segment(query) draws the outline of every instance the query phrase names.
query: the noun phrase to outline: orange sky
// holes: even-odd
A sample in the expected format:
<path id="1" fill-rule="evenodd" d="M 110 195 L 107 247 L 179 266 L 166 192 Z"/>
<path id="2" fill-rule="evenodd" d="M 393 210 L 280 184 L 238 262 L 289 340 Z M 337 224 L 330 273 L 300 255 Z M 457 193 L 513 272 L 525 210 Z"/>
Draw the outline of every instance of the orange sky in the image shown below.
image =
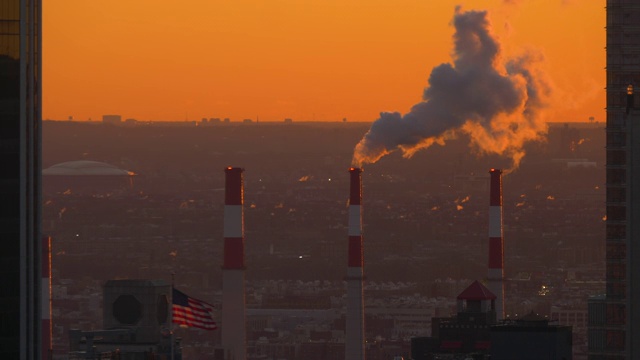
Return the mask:
<path id="1" fill-rule="evenodd" d="M 100 120 L 103 114 L 116 114 L 140 120 L 198 120 L 204 117 L 229 117 L 233 121 L 258 117 L 262 121 L 280 121 L 288 117 L 295 120 L 374 121 L 381 111 L 398 111 L 403 113 L 420 100 L 431 69 L 441 63 L 450 61 L 453 28 L 450 24 L 456 4 L 465 9 L 489 9 L 495 33 L 501 38 L 505 55 L 515 54 L 530 46 L 545 53 L 548 71 L 557 86 L 555 121 L 587 121 L 590 116 L 605 122 L 605 18 L 604 1 L 586 0 L 280 0 L 191 0 L 184 2 L 164 0 L 57 0 L 43 3 L 43 119 Z"/>

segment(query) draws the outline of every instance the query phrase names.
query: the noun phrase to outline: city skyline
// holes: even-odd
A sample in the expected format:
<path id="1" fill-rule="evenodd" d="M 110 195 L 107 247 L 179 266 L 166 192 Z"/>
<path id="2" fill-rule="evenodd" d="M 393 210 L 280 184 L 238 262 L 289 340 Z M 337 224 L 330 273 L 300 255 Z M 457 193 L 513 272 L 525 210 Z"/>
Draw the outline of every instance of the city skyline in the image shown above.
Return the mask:
<path id="1" fill-rule="evenodd" d="M 204 117 L 281 121 L 285 119 L 327 121 L 374 121 L 382 111 L 406 112 L 420 100 L 431 70 L 440 64 L 451 62 L 453 27 L 451 23 L 456 6 L 461 5 L 463 10 L 488 10 L 493 29 L 503 45 L 502 52 L 506 57 L 533 49 L 542 53 L 550 76 L 556 85 L 553 121 L 604 121 L 605 4 L 558 0 L 530 1 L 467 1 L 462 4 L 453 1 L 423 2 L 408 0 L 401 4 L 380 2 L 367 3 L 330 1 L 317 4 L 286 1 L 264 4 L 249 0 L 231 4 L 195 1 L 189 7 L 176 8 L 168 4 L 127 4 L 65 0 L 44 9 L 44 80 L 43 119 L 66 120 L 71 116 L 77 120 L 99 120 L 102 115 L 115 113 L 140 120 L 199 120 Z"/>
<path id="2" fill-rule="evenodd" d="M 57 341 L 56 355 L 65 353 L 67 328 L 89 329 L 100 321 L 94 318 L 97 295 L 104 280 L 116 278 L 169 279 L 174 271 L 176 286 L 222 310 L 225 212 L 222 169 L 228 164 L 241 164 L 246 170 L 246 295 L 248 323 L 248 352 L 262 351 L 252 347 L 266 326 L 286 330 L 289 326 L 259 322 L 261 312 L 277 309 L 339 309 L 346 309 L 344 276 L 348 258 L 347 237 L 349 213 L 346 200 L 349 178 L 345 175 L 354 141 L 366 130 L 367 124 L 277 124 L 261 126 L 188 126 L 157 124 L 135 127 L 53 121 L 44 123 L 43 162 L 47 166 L 72 158 L 92 157 L 136 172 L 134 184 L 113 179 L 60 179 L 58 191 L 52 178 L 45 175 L 44 223 L 54 239 L 54 289 L 63 297 L 54 301 Z M 367 339 L 427 335 L 433 316 L 448 315 L 458 293 L 474 279 L 483 280 L 487 273 L 489 191 L 487 170 L 499 160 L 466 153 L 466 142 L 462 138 L 443 147 L 434 146 L 406 161 L 392 154 L 367 167 L 364 173 L 363 225 L 366 246 L 362 247 L 366 261 L 365 314 L 396 318 L 396 307 L 404 309 L 401 323 L 366 321 Z M 546 144 L 532 144 L 522 168 L 505 177 L 505 276 L 513 280 L 505 291 L 507 313 L 512 317 L 535 311 L 550 317 L 554 311 L 582 312 L 587 296 L 604 292 L 604 212 L 604 133 L 598 124 L 553 125 Z M 205 347 L 198 338 L 211 340 L 211 335 L 185 330 L 184 335 L 185 354 L 214 351 L 215 341 Z M 285 291 L 280 280 L 328 283 L 318 295 L 312 286 L 301 286 L 301 294 Z M 577 352 L 586 344 L 583 325 L 575 341 Z M 389 282 L 411 283 L 404 289 L 376 287 Z M 344 332 L 346 324 L 341 320 L 331 328 Z M 218 314 L 219 334 L 227 327 Z M 445 284 L 450 277 L 463 288 Z M 409 295 L 411 300 L 389 301 L 389 297 L 405 298 Z M 285 336 L 272 343 L 282 347 Z M 124 253 L 132 257 L 121 262 Z M 405 309 L 405 301 L 415 305 Z"/>
<path id="3" fill-rule="evenodd" d="M 348 121 L 300 131 L 303 126 L 212 126 L 118 126 L 58 121 L 45 122 L 42 165 L 71 157 L 104 160 L 136 171 L 140 180 L 91 194 L 78 188 L 43 192 L 42 225 L 55 241 L 51 293 L 56 293 L 55 336 L 58 354 L 74 350 L 60 345 L 71 328 L 89 327 L 98 306 L 94 291 L 85 306 L 76 289 L 95 289 L 99 281 L 120 276 L 158 278 L 169 275 L 215 304 L 222 319 L 220 337 L 188 342 L 190 353 L 217 354 L 220 344 L 237 359 L 278 349 L 262 338 L 272 319 L 245 316 L 246 305 L 263 310 L 277 304 L 283 289 L 280 282 L 274 294 L 255 292 L 258 278 L 275 279 L 280 275 L 336 279 L 342 286 L 345 256 L 349 260 L 346 298 L 338 285 L 319 303 L 328 309 L 344 309 L 344 330 L 338 318 L 307 327 L 309 341 L 319 331 L 343 331 L 345 353 L 354 353 L 350 340 L 356 320 L 360 328 L 358 346 L 389 339 L 404 344 L 393 351 L 407 355 L 407 338 L 427 331 L 432 319 L 452 309 L 446 301 L 428 310 L 429 320 L 384 332 L 371 321 L 363 327 L 364 313 L 372 315 L 374 293 L 369 291 L 367 312 L 362 277 L 357 279 L 352 254 L 344 251 L 344 235 L 349 229 L 349 247 L 367 225 L 367 272 L 373 284 L 384 279 L 418 280 L 407 293 L 427 299 L 437 299 L 439 274 L 462 281 L 486 272 L 487 229 L 486 216 L 486 162 L 502 168 L 505 151 L 479 151 L 471 145 L 498 143 L 469 130 L 470 122 L 514 116 L 505 128 L 522 135 L 526 129 L 513 119 L 528 120 L 538 108 L 551 111 L 522 143 L 506 146 L 514 160 L 527 152 L 526 166 L 508 177 L 507 274 L 515 285 L 506 289 L 509 314 L 516 319 L 527 311 L 551 314 L 567 311 L 585 313 L 586 294 L 602 293 L 606 273 L 608 302 L 620 294 L 610 291 L 610 255 L 604 268 L 604 221 L 609 231 L 618 214 L 611 206 L 612 157 L 604 156 L 602 128 L 598 123 L 575 128 L 566 122 L 604 121 L 604 6 L 598 11 L 572 0 L 506 0 L 427 3 L 345 2 L 299 3 L 289 0 L 266 3 L 244 0 L 231 5 L 195 0 L 188 7 L 146 2 L 124 5 L 66 0 L 45 20 L 45 34 L 55 40 L 45 45 L 44 119 L 100 120 L 104 114 L 119 114 L 125 119 L 182 121 L 216 117 L 235 121 Z M 417 123 L 410 122 L 411 139 L 392 137 L 379 154 L 384 155 L 400 150 L 407 158 L 441 133 L 448 144 L 412 158 L 412 167 L 394 155 L 368 167 L 367 223 L 351 224 L 356 211 L 352 186 L 348 212 L 344 209 L 345 178 L 334 174 L 349 161 L 353 139 L 384 111 L 406 113 L 433 99 L 449 100 L 447 111 L 428 106 L 428 119 L 440 120 L 441 113 L 457 116 L 447 129 L 436 128 L 415 142 Z M 210 172 L 222 163 L 251 169 L 247 179 L 248 273 L 244 265 L 244 216 L 232 216 L 245 201 L 221 201 L 220 178 Z M 226 244 L 242 242 L 242 264 L 230 265 Z M 586 356 L 586 328 L 578 328 L 574 351 Z M 449 70 L 444 93 L 435 90 L 438 70 Z M 565 122 L 537 144 L 538 134 L 547 132 L 545 120 Z M 463 127 L 465 138 L 447 138 L 448 130 Z M 608 81 L 608 111 L 617 92 Z M 498 134 L 505 129 L 480 122 L 483 129 Z M 375 360 L 372 344 L 359 353 Z M 132 255 L 111 268 L 109 259 L 121 259 L 126 252 Z M 606 113 L 608 135 L 618 128 L 610 128 L 613 113 Z M 285 358 L 310 358 L 295 350 Z M 72 140 L 51 135 L 61 128 Z M 311 147 L 310 135 L 327 143 Z M 293 291 L 283 297 L 295 307 Z M 587 55 L 601 53 L 602 64 Z M 608 208 L 602 218 L 605 188 Z M 67 5 L 65 17 L 53 16 Z M 386 126 L 377 134 L 393 135 Z M 482 85 L 477 88 L 456 77 Z M 144 141 L 131 141 L 142 132 Z M 300 344 L 301 334 L 289 342 Z M 342 269 L 339 279 L 332 270 Z"/>

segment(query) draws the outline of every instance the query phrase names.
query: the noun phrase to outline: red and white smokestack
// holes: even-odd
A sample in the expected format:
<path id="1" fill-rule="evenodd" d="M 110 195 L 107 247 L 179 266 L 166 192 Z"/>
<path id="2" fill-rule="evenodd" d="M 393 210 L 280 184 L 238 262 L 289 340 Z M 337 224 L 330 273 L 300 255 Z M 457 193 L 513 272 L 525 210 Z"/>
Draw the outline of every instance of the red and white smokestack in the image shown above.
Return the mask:
<path id="1" fill-rule="evenodd" d="M 226 167 L 225 173 L 224 239 L 223 281 L 221 339 L 223 348 L 225 352 L 225 360 L 246 360 L 246 336 L 245 297 L 245 262 L 244 239 L 244 189 L 243 176 L 244 168 Z"/>
<path id="2" fill-rule="evenodd" d="M 364 360 L 365 354 L 364 321 L 363 277 L 363 252 L 362 221 L 362 189 L 361 168 L 350 168 L 350 188 L 348 230 L 348 249 L 347 288 L 346 326 L 345 341 L 345 360 Z"/>
<path id="3" fill-rule="evenodd" d="M 42 359 L 46 360 L 50 360 L 52 356 L 52 334 L 51 311 L 52 304 L 51 289 L 51 238 L 45 235 L 42 239 L 42 269 L 41 290 L 42 336 Z"/>
<path id="4" fill-rule="evenodd" d="M 496 295 L 496 314 L 498 320 L 504 319 L 505 315 L 504 308 L 504 257 L 503 227 L 503 215 L 502 206 L 503 202 L 502 195 L 502 170 L 498 169 L 490 169 L 490 189 L 489 250 L 488 273 L 488 287 L 491 292 Z"/>

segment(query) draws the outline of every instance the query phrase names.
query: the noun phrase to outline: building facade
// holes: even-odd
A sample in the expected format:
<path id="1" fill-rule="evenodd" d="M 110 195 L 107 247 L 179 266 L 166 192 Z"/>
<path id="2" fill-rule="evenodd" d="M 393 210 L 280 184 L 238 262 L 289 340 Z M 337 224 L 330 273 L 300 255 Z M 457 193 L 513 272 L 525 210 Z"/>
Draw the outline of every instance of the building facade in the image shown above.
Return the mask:
<path id="1" fill-rule="evenodd" d="M 606 199 L 606 299 L 604 303 L 604 325 L 598 328 L 590 328 L 590 339 L 602 336 L 602 349 L 597 349 L 590 345 L 590 359 L 634 359 L 640 357 L 640 309 L 637 304 L 640 300 L 640 249 L 634 249 L 638 244 L 638 218 L 640 211 L 634 211 L 633 205 L 640 191 L 638 180 L 640 176 L 640 157 L 636 155 L 637 140 L 632 139 L 635 125 L 639 120 L 633 109 L 633 86 L 638 90 L 640 83 L 640 0 L 607 0 L 606 15 L 607 100 L 606 151 L 607 158 L 606 173 L 607 194 Z M 598 303 L 594 300 L 592 309 L 598 308 Z"/>
<path id="2" fill-rule="evenodd" d="M 492 347 L 490 333 L 490 329 L 497 323 L 496 304 L 496 295 L 478 281 L 475 281 L 456 297 L 457 307 L 457 316 L 445 318 L 432 318 L 432 326 L 431 337 L 415 337 L 411 339 L 411 357 L 415 360 L 458 359 L 488 359 Z"/>
<path id="3" fill-rule="evenodd" d="M 571 326 L 566 326 L 550 324 L 546 318 L 530 313 L 516 320 L 510 321 L 491 327 L 491 360 L 510 360 L 514 359 L 525 360 L 553 359 L 566 360 L 573 359 L 572 353 L 573 337 Z"/>
<path id="4" fill-rule="evenodd" d="M 625 140 L 625 145 L 619 147 L 607 142 L 607 224 L 606 273 L 606 296 L 589 298 L 589 360 L 611 360 L 636 359 L 640 354 L 640 310 L 638 306 L 640 298 L 640 238 L 638 234 L 640 219 L 640 209 L 632 204 L 640 204 L 640 168 L 640 109 L 633 106 L 636 95 L 631 90 L 627 97 L 629 107 L 623 114 L 623 132 L 617 133 L 611 137 L 622 136 Z M 608 132 L 612 126 L 607 125 Z M 622 162 L 626 165 L 617 164 Z"/>
<path id="5" fill-rule="evenodd" d="M 40 213 L 40 177 L 41 97 L 40 93 L 41 53 L 41 9 L 41 0 L 1 0 L 0 5 L 0 157 L 3 171 L 0 176 L 0 237 L 2 244 L 0 255 L 0 305 L 0 359 L 40 359 L 42 355 L 40 327 L 41 307 L 40 272 L 41 268 Z"/>
<path id="6" fill-rule="evenodd" d="M 77 329 L 70 329 L 68 335 L 70 352 L 69 359 L 96 359 L 100 358 L 136 360 L 155 359 L 178 360 L 182 359 L 180 340 L 172 335 L 171 311 L 170 302 L 171 286 L 162 280 L 129 279 L 107 280 L 104 286 L 103 299 L 103 329 L 84 331 Z"/>

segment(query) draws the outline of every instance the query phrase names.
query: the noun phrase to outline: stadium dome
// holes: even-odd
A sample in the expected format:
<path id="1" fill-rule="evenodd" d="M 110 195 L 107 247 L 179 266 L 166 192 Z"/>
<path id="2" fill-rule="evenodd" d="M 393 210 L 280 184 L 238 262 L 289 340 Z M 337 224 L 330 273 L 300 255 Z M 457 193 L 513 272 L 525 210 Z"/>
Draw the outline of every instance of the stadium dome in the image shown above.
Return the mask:
<path id="1" fill-rule="evenodd" d="M 57 164 L 43 170 L 41 175 L 68 176 L 133 176 L 137 175 L 134 173 L 103 162 L 83 160 L 77 161 L 70 161 Z"/>
<path id="2" fill-rule="evenodd" d="M 133 190 L 133 181 L 137 174 L 133 172 L 121 169 L 113 165 L 96 161 L 81 160 L 77 161 L 70 161 L 56 164 L 42 170 L 43 186 L 44 194 L 61 193 L 86 194 L 104 194 L 122 190 L 127 191 Z"/>

